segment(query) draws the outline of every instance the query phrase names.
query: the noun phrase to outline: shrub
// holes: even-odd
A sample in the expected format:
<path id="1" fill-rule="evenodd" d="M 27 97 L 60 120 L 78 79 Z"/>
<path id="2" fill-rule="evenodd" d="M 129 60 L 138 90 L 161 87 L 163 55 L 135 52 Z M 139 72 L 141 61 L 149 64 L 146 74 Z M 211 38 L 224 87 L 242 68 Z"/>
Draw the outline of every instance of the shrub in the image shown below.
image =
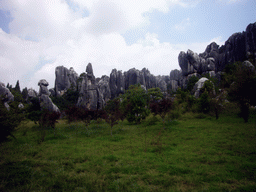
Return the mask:
<path id="1" fill-rule="evenodd" d="M 205 88 L 205 91 L 203 93 L 200 97 L 198 103 L 198 112 L 207 113 L 210 111 L 210 99 L 207 91 Z"/>
<path id="2" fill-rule="evenodd" d="M 17 105 L 11 104 L 10 105 L 9 111 L 7 110 L 2 101 L 1 96 L 0 98 L 0 143 L 7 140 L 8 136 L 11 136 L 15 138 L 12 133 L 20 124 L 25 118 L 24 113 L 23 115 L 23 110 L 19 109 Z"/>

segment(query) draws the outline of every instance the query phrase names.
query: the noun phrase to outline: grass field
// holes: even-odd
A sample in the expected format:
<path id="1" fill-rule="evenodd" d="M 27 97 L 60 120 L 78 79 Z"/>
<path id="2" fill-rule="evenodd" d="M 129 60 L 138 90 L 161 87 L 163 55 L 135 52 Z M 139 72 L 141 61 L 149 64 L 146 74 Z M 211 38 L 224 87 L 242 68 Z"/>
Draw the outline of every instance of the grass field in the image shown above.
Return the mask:
<path id="1" fill-rule="evenodd" d="M 56 126 L 55 135 L 53 130 L 47 130 L 45 141 L 41 143 L 38 142 L 39 134 L 37 125 L 31 122 L 19 128 L 15 133 L 16 140 L 12 138 L 0 146 L 0 191 L 133 191 L 252 191 L 256 191 L 256 121 L 251 119 L 246 125 L 242 119 L 235 116 L 221 116 L 219 120 L 215 120 L 214 117 L 186 113 L 177 121 L 168 121 L 164 129 L 160 120 L 153 126 L 151 122 L 152 116 L 139 125 L 129 124 L 126 120 L 113 127 L 113 136 L 110 135 L 110 126 L 103 122 L 93 122 L 88 129 L 80 122 L 68 124 L 62 119 Z"/>

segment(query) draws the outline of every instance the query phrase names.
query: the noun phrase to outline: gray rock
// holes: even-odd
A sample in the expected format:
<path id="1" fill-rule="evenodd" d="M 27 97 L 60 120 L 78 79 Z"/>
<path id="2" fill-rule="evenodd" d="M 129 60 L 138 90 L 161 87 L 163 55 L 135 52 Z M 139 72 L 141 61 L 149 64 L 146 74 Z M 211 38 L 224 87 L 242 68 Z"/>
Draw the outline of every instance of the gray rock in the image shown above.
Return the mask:
<path id="1" fill-rule="evenodd" d="M 55 77 L 56 75 L 55 82 L 55 94 L 58 96 L 64 93 L 69 89 L 71 88 L 75 90 L 76 90 L 77 86 L 77 83 L 78 75 L 74 70 L 72 67 L 68 70 L 66 67 L 62 66 L 57 66 L 55 70 Z"/>
<path id="2" fill-rule="evenodd" d="M 53 103 L 49 96 L 50 94 L 50 93 L 47 88 L 48 84 L 49 85 L 47 81 L 44 79 L 38 82 L 39 87 L 40 85 L 39 94 L 39 100 L 41 109 L 45 109 L 50 111 L 59 112 L 60 112 L 60 111 L 57 106 Z"/>
<path id="3" fill-rule="evenodd" d="M 170 80 L 180 81 L 179 80 L 181 72 L 179 70 L 175 69 L 176 70 L 172 70 L 170 73 Z"/>
<path id="4" fill-rule="evenodd" d="M 122 72 L 123 71 L 118 71 L 115 69 L 113 69 L 110 75 L 109 81 L 109 85 L 111 93 L 111 97 L 112 99 L 118 96 L 120 95 L 118 94 L 123 94 L 125 89 L 125 81 L 124 76 Z"/>
<path id="5" fill-rule="evenodd" d="M 110 78 L 107 76 L 101 76 L 103 77 L 99 80 L 98 85 L 99 91 L 102 95 L 104 101 L 106 102 L 111 99 L 111 92 L 109 82 L 110 82 Z"/>
<path id="6" fill-rule="evenodd" d="M 31 98 L 37 97 L 37 93 L 34 89 L 30 88 L 28 90 L 28 97 Z"/>
<path id="7" fill-rule="evenodd" d="M 25 106 L 21 103 L 19 103 L 18 107 L 19 109 L 23 109 L 24 107 Z"/>
<path id="8" fill-rule="evenodd" d="M 202 92 L 200 92 L 202 87 L 203 87 L 205 82 L 209 80 L 210 79 L 208 79 L 204 77 L 202 77 L 202 79 L 201 77 L 195 85 L 193 89 L 195 98 L 199 98 L 201 93 Z M 214 95 L 215 94 L 215 90 L 213 90 Z M 211 83 L 213 84 L 212 81 Z"/>
<path id="9" fill-rule="evenodd" d="M 39 97 L 40 105 L 41 109 L 45 109 L 50 111 L 53 112 L 53 111 L 56 112 L 60 112 L 60 111 L 57 106 L 53 103 L 51 99 L 48 95 L 43 94 Z"/>
<path id="10" fill-rule="evenodd" d="M 14 101 L 14 97 L 13 95 L 7 87 L 5 87 L 5 84 L 1 82 L 0 83 L 0 94 L 2 101 L 8 103 L 12 101 Z"/>
<path id="11" fill-rule="evenodd" d="M 38 82 L 38 86 L 40 86 L 39 92 L 39 96 L 44 95 L 42 94 L 47 95 L 48 95 L 49 97 L 50 93 L 47 87 L 49 84 L 45 79 L 43 79 Z"/>
<path id="12" fill-rule="evenodd" d="M 255 69 L 254 65 L 250 62 L 248 61 L 244 61 L 242 64 L 243 68 L 247 68 L 248 69 L 252 72 L 256 71 L 255 70 Z"/>
<path id="13" fill-rule="evenodd" d="M 83 80 L 82 81 L 78 99 L 77 106 L 83 107 L 90 110 L 95 110 L 100 109 L 104 106 L 105 102 L 103 99 L 103 96 L 96 84 L 95 77 L 93 73 L 93 71 L 91 63 L 89 63 L 86 68 L 86 73 L 79 77 Z"/>
<path id="14" fill-rule="evenodd" d="M 50 95 L 51 96 L 56 96 L 56 93 L 54 88 L 50 88 L 52 89 L 49 89 Z"/>

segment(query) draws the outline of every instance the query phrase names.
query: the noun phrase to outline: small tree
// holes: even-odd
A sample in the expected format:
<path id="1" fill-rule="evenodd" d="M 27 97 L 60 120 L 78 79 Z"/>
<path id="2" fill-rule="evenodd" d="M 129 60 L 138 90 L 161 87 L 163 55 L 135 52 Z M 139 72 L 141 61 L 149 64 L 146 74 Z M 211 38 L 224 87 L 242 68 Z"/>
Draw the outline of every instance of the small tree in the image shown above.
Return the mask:
<path id="1" fill-rule="evenodd" d="M 104 118 L 109 125 L 110 125 L 111 129 L 111 137 L 112 135 L 112 129 L 115 124 L 118 124 L 118 122 L 120 118 L 120 99 L 118 98 L 114 98 L 116 99 L 110 100 L 108 101 L 105 107 L 105 109 Z"/>
<path id="2" fill-rule="evenodd" d="M 202 95 L 200 96 L 198 104 L 199 106 L 198 105 L 199 109 L 198 107 L 199 112 L 208 113 L 210 110 L 210 100 L 209 95 L 207 90 L 205 89 Z"/>
<path id="3" fill-rule="evenodd" d="M 23 115 L 23 110 L 19 109 L 17 105 L 14 105 L 10 104 L 9 112 L 2 101 L 1 96 L 0 98 L 0 143 L 1 143 L 6 140 L 7 140 L 8 136 L 13 136 L 11 137 L 15 138 L 13 134 L 12 134 L 15 130 L 25 118 L 24 113 Z"/>
<path id="4" fill-rule="evenodd" d="M 229 92 L 229 96 L 230 100 L 237 102 L 239 105 L 241 113 L 241 115 L 245 122 L 248 122 L 249 116 L 249 109 L 250 105 L 256 105 L 256 91 L 255 93 L 256 87 L 256 79 L 255 68 L 252 64 L 248 62 L 244 62 L 244 63 L 239 65 L 235 73 L 235 81 L 231 84 Z"/>
<path id="5" fill-rule="evenodd" d="M 131 122 L 140 123 L 142 119 L 145 119 L 149 114 L 148 104 L 149 98 L 145 90 L 139 85 L 131 85 L 124 95 L 122 97 L 122 102 L 121 105 L 123 106 L 121 107 L 126 109 L 126 116 L 128 121 Z"/>
<path id="6" fill-rule="evenodd" d="M 159 115 L 162 119 L 163 125 L 165 125 L 165 118 L 167 114 L 171 109 L 172 105 L 172 102 L 170 98 L 163 98 L 163 99 L 156 101 L 152 101 L 150 104 L 150 108 L 151 112 L 155 115 Z"/>

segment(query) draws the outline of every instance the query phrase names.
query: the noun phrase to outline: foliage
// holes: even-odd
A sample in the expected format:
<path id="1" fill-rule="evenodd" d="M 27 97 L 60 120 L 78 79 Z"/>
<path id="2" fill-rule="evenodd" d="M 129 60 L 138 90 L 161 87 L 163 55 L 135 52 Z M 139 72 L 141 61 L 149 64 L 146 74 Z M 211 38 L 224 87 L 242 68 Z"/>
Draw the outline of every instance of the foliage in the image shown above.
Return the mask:
<path id="1" fill-rule="evenodd" d="M 111 129 L 111 136 L 112 134 L 112 129 L 115 124 L 118 124 L 118 120 L 119 122 L 121 112 L 120 111 L 120 99 L 118 98 L 114 98 L 116 99 L 110 100 L 108 101 L 106 105 L 104 110 L 105 112 L 104 117 L 106 118 L 104 118 L 106 122 L 110 125 Z"/>
<path id="2" fill-rule="evenodd" d="M 198 112 L 207 113 L 210 111 L 210 98 L 207 90 L 205 89 L 203 93 L 200 97 L 198 103 Z"/>
<path id="3" fill-rule="evenodd" d="M 163 124 L 165 124 L 165 120 L 164 122 L 167 113 L 171 110 L 172 106 L 172 102 L 170 98 L 164 98 L 158 101 L 152 101 L 149 106 L 151 111 L 155 116 L 158 115 L 162 118 Z"/>
<path id="4" fill-rule="evenodd" d="M 203 86 L 200 91 L 200 92 L 204 93 L 202 92 L 207 91 L 210 97 L 212 97 L 216 94 L 215 93 L 214 85 L 211 80 L 206 80 L 208 81 L 205 81 Z"/>
<path id="5" fill-rule="evenodd" d="M 185 113 L 180 121 L 171 121 L 166 128 L 159 133 L 160 123 L 149 127 L 144 124 L 136 125 L 131 124 L 126 121 L 120 122 L 118 126 L 113 126 L 113 137 L 109 135 L 108 123 L 97 124 L 93 121 L 89 127 L 89 132 L 85 131 L 83 122 L 76 122 L 69 124 L 61 120 L 55 125 L 58 132 L 55 137 L 52 131 L 48 129 L 44 142 L 39 146 L 34 138 L 35 134 L 34 129 L 38 126 L 31 122 L 27 123 L 28 130 L 27 135 L 23 136 L 22 130 L 18 129 L 14 134 L 17 139 L 0 145 L 1 162 L 0 167 L 0 191 L 38 191 L 157 191 L 161 192 L 170 191 L 255 191 L 256 187 L 256 160 L 255 156 L 256 136 L 256 128 L 252 118 L 246 125 L 241 119 L 234 115 L 220 117 L 218 121 L 208 115 L 200 115 L 203 119 L 196 118 L 194 113 Z"/>
<path id="6" fill-rule="evenodd" d="M 160 89 L 159 87 L 155 88 L 151 88 L 147 90 L 148 96 L 150 97 L 150 101 L 155 101 L 159 100 L 163 98 L 163 94 Z"/>
<path id="7" fill-rule="evenodd" d="M 6 108 L 0 97 L 0 143 L 1 143 L 6 140 L 8 136 L 13 136 L 13 134 L 12 134 L 14 131 L 20 124 L 25 118 L 24 113 L 23 115 L 23 110 L 18 108 L 17 103 L 13 104 L 10 104 L 9 112 Z"/>
<path id="8" fill-rule="evenodd" d="M 137 123 L 137 124 L 141 122 L 141 120 L 146 118 L 149 114 L 148 103 L 149 99 L 147 94 L 145 90 L 139 85 L 131 85 L 124 95 L 122 95 L 122 102 L 121 105 L 123 106 L 121 107 L 126 109 L 126 117 L 129 122 L 133 122 Z"/>
<path id="9" fill-rule="evenodd" d="M 191 92 L 193 90 L 194 86 L 199 79 L 197 76 L 193 76 L 189 78 L 187 85 L 186 91 Z"/>
<path id="10" fill-rule="evenodd" d="M 32 98 L 30 99 L 30 103 L 26 108 L 26 112 L 27 118 L 31 120 L 32 122 L 33 120 L 36 125 L 38 121 L 39 123 L 40 118 L 42 114 L 42 113 L 40 105 L 39 98 L 35 97 L 36 98 Z"/>
<path id="11" fill-rule="evenodd" d="M 62 96 L 57 96 L 51 97 L 52 100 L 55 105 L 57 105 L 60 110 L 63 111 L 67 110 L 69 107 L 70 106 L 76 105 L 77 102 L 79 97 L 79 93 L 78 91 L 73 89 L 74 88 L 72 88 L 68 89 Z"/>
<path id="12" fill-rule="evenodd" d="M 243 65 L 238 65 L 234 75 L 235 75 L 234 83 L 230 86 L 229 93 L 229 98 L 230 100 L 238 103 L 240 107 L 241 115 L 245 122 L 248 122 L 249 114 L 249 107 L 252 105 L 256 106 L 256 91 L 255 93 L 256 87 L 256 77 L 255 70 L 250 69 L 250 68 Z"/>

